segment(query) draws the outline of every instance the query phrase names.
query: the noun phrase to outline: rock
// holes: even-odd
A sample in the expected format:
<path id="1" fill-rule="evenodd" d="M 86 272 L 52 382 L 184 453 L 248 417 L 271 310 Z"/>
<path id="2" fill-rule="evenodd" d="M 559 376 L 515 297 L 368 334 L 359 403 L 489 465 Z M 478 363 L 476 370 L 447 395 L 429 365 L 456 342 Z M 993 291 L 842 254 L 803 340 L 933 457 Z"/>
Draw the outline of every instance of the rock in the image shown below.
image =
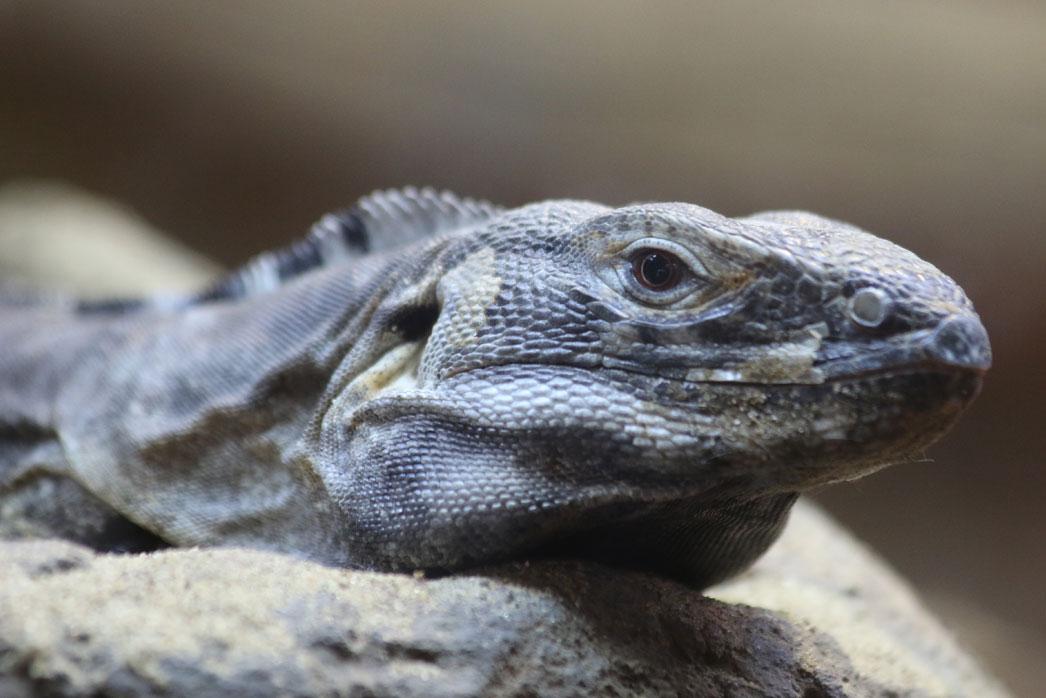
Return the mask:
<path id="1" fill-rule="evenodd" d="M 573 560 L 520 563 L 439 579 L 334 569 L 284 556 L 240 549 L 172 550 L 143 555 L 99 555 L 60 541 L 0 542 L 0 695 L 384 696 L 567 695 L 748 695 L 799 696 L 1004 695 L 1002 689 L 979 671 L 893 575 L 821 514 L 803 505 L 777 547 L 749 573 L 713 591 L 719 601 L 667 580 Z"/>
<path id="2" fill-rule="evenodd" d="M 218 273 L 219 266 L 158 232 L 124 207 L 59 182 L 23 180 L 0 185 L 0 280 L 16 279 L 47 289 L 60 289 L 91 297 L 133 295 L 148 291 L 172 292 L 199 288 Z"/>
<path id="3" fill-rule="evenodd" d="M 709 595 L 723 601 L 760 607 L 808 624 L 828 634 L 850 660 L 855 673 L 873 678 L 899 695 L 980 696 L 1007 695 L 999 684 L 985 675 L 936 619 L 922 605 L 910 587 L 879 558 L 815 506 L 800 499 L 781 538 L 748 572 L 708 591 Z"/>

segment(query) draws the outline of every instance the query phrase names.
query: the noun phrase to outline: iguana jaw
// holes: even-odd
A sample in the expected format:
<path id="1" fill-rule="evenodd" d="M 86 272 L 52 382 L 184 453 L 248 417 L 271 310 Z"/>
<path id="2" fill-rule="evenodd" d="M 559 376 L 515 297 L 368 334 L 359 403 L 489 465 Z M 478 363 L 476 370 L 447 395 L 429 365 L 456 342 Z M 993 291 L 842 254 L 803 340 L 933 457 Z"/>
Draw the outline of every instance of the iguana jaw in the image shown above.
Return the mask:
<path id="1" fill-rule="evenodd" d="M 591 370 L 615 370 L 690 384 L 733 384 L 754 387 L 771 385 L 792 386 L 849 383 L 876 376 L 926 373 L 971 374 L 978 384 L 991 365 L 991 349 L 986 332 L 975 315 L 948 318 L 937 329 L 916 331 L 876 343 L 867 348 L 859 348 L 839 357 L 838 346 L 822 348 L 821 338 L 810 332 L 811 341 L 791 341 L 782 344 L 753 347 L 746 354 L 735 350 L 736 359 L 727 362 L 705 348 L 697 347 L 690 352 L 681 349 L 675 357 L 661 357 L 655 362 L 650 355 L 610 355 L 598 356 L 588 353 L 569 358 L 558 357 L 555 361 L 518 360 L 510 356 L 494 358 L 485 364 L 457 368 L 447 371 L 446 378 L 493 366 L 525 365 L 566 366 Z"/>
<path id="2" fill-rule="evenodd" d="M 910 373 L 922 371 L 970 374 L 981 378 L 991 366 L 992 356 L 987 333 L 977 317 L 973 313 L 953 316 L 944 320 L 935 328 L 920 330 L 897 336 L 875 344 L 870 349 L 840 358 L 833 358 L 816 363 L 816 367 L 828 381 L 850 380 L 868 376 L 903 372 Z"/>
<path id="3" fill-rule="evenodd" d="M 622 440 L 593 399 L 585 397 L 596 382 L 620 395 L 617 401 L 633 400 L 637 419 L 651 428 L 635 432 L 635 440 L 627 439 L 622 461 L 612 458 L 604 462 L 604 475 L 609 478 L 669 478 L 682 490 L 692 478 L 701 482 L 712 469 L 721 480 L 743 476 L 752 494 L 803 490 L 866 475 L 888 464 L 920 458 L 924 450 L 946 433 L 979 392 L 983 369 L 927 362 L 882 366 L 816 383 L 693 382 L 619 369 L 565 364 L 511 363 L 474 368 L 457 374 L 438 388 L 471 395 L 482 389 L 504 395 L 522 395 L 506 375 L 542 375 L 541 385 L 565 381 L 576 387 L 550 393 L 551 400 L 538 406 L 507 399 L 499 416 L 481 426 L 511 428 L 515 422 L 605 433 L 599 440 L 608 443 Z M 590 416 L 572 407 L 567 418 L 561 408 L 577 400 L 592 407 Z"/>

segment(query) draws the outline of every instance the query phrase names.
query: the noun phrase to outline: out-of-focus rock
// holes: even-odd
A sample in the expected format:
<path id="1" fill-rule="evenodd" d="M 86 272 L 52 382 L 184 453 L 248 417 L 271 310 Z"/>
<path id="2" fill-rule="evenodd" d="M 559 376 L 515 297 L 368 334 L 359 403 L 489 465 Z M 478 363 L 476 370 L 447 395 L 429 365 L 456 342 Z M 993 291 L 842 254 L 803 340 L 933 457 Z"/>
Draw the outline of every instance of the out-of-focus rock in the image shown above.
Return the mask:
<path id="1" fill-rule="evenodd" d="M 68 291 L 94 297 L 129 295 L 150 291 L 176 291 L 197 288 L 217 273 L 218 265 L 161 234 L 127 209 L 56 182 L 19 181 L 0 187 L 0 280 L 20 280 L 42 288 Z"/>
<path id="2" fill-rule="evenodd" d="M 97 555 L 59 541 L 0 542 L 0 692 L 4 695 L 367 695 L 390 696 L 557 695 L 997 696 L 1005 693 L 967 658 L 894 576 L 823 515 L 801 505 L 778 547 L 749 573 L 715 590 L 718 601 L 664 579 L 573 561 L 521 563 L 440 579 L 333 569 L 270 553 L 235 549 L 175 550 L 136 556 Z"/>

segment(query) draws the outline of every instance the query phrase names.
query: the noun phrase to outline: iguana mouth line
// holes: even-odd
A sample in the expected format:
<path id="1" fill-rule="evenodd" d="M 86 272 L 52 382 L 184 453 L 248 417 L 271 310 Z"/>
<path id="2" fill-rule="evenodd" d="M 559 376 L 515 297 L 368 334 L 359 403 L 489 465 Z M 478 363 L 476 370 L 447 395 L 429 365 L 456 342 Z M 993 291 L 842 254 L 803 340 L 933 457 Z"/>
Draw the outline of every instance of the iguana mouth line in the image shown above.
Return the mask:
<path id="1" fill-rule="evenodd" d="M 771 381 L 715 379 L 695 380 L 651 370 L 644 371 L 618 365 L 610 367 L 599 364 L 591 365 L 562 362 L 510 361 L 488 363 L 450 371 L 444 376 L 444 380 L 485 370 L 512 367 L 537 367 L 553 369 L 557 368 L 605 373 L 617 372 L 646 377 L 652 376 L 684 385 L 699 386 L 707 385 L 749 387 L 805 387 L 828 386 L 859 382 L 880 377 L 935 374 L 954 377 L 971 376 L 980 380 L 987 372 L 986 368 L 956 366 L 925 360 L 871 368 L 828 378 L 818 381 Z M 690 370 L 697 367 L 671 367 L 676 370 Z"/>
<path id="2" fill-rule="evenodd" d="M 881 376 L 919 374 L 939 374 L 951 376 L 968 376 L 983 377 L 988 371 L 984 368 L 955 366 L 928 361 L 918 361 L 920 362 L 907 363 L 890 366 L 877 367 L 841 376 L 833 377 L 825 380 L 825 385 Z"/>

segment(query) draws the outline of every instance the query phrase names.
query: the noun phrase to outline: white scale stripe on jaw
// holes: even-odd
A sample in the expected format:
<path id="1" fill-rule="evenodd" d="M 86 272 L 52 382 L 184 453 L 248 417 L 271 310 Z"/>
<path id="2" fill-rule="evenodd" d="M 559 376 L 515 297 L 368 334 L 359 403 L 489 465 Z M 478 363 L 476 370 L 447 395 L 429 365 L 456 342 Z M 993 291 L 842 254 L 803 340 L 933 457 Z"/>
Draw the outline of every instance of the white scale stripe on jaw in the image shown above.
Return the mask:
<path id="1" fill-rule="evenodd" d="M 661 355 L 662 360 L 670 356 L 677 358 L 671 371 L 678 379 L 694 382 L 734 382 L 790 384 L 794 383 L 813 384 L 824 383 L 824 373 L 814 366 L 818 351 L 829 332 L 826 322 L 817 322 L 791 333 L 788 340 L 773 344 L 752 346 L 737 353 L 737 357 L 730 361 L 723 361 L 724 348 L 712 345 L 694 346 L 683 344 L 661 345 L 661 349 L 678 351 L 678 357 L 671 353 Z M 652 366 L 642 366 L 633 359 L 604 356 L 601 361 L 602 367 L 657 375 Z M 625 342 L 611 342 L 618 337 L 611 335 L 607 342 L 608 347 L 624 351 L 634 346 Z M 687 366 L 702 359 L 715 358 L 716 366 Z M 667 375 L 670 371 L 666 368 L 661 375 Z"/>
<path id="2" fill-rule="evenodd" d="M 703 369 L 694 369 L 688 372 L 686 378 L 695 382 L 719 382 L 776 383 L 789 384 L 794 383 L 815 384 L 824 383 L 824 374 L 813 366 L 819 349 L 828 332 L 827 324 L 820 322 L 808 326 L 798 333 L 795 340 L 758 348 L 752 357 L 729 368 Z"/>

